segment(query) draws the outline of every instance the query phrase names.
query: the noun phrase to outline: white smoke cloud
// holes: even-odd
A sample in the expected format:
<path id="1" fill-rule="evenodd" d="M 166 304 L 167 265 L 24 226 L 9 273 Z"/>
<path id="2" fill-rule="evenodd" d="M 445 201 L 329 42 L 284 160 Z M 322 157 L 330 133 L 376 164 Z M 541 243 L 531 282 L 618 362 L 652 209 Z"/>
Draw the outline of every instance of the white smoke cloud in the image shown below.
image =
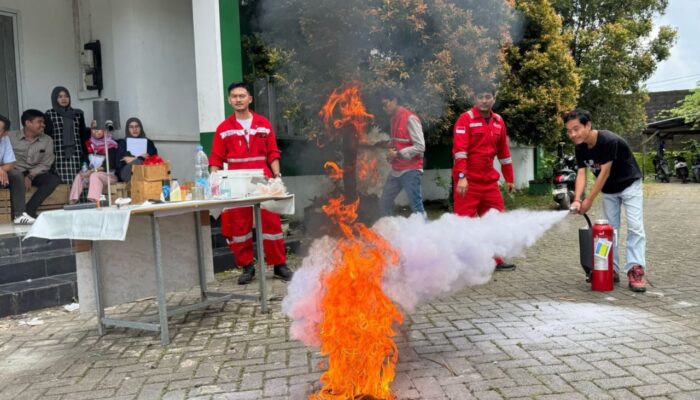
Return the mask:
<path id="1" fill-rule="evenodd" d="M 483 284 L 489 281 L 494 270 L 494 256 L 512 257 L 518 255 L 527 247 L 531 246 L 552 226 L 566 217 L 568 211 L 558 212 L 518 210 L 506 213 L 490 212 L 481 218 L 473 219 L 461 217 L 451 214 L 444 214 L 439 220 L 426 223 L 418 214 L 408 218 L 382 218 L 372 228 L 384 237 L 399 251 L 401 258 L 399 266 L 387 268 L 383 283 L 384 292 L 407 312 L 413 312 L 420 302 L 459 291 L 465 287 Z"/>
<path id="2" fill-rule="evenodd" d="M 566 217 L 569 211 L 539 211 L 518 210 L 504 213 L 491 212 L 478 219 L 460 217 L 453 214 L 444 214 L 439 220 L 427 222 L 419 215 L 408 217 L 389 217 L 379 220 L 372 228 L 383 236 L 400 254 L 399 265 L 386 267 L 383 283 L 383 291 L 406 312 L 413 312 L 420 302 L 459 291 L 465 287 L 483 284 L 489 281 L 494 268 L 493 256 L 497 255 L 507 257 L 517 256 L 527 247 L 531 246 L 552 226 Z M 323 315 L 320 304 L 324 291 L 321 280 L 321 275 L 332 268 L 333 257 L 337 241 L 327 237 L 313 241 L 308 256 L 303 260 L 301 268 L 296 271 L 282 305 L 284 311 L 292 320 L 290 336 L 312 347 L 321 345 L 315 328 L 322 320 Z"/>
<path id="3" fill-rule="evenodd" d="M 315 330 L 317 325 L 321 322 L 323 314 L 320 303 L 324 293 L 322 286 L 321 274 L 333 267 L 333 258 L 338 240 L 325 236 L 311 243 L 308 256 L 303 259 L 301 267 L 295 271 L 293 279 L 288 287 L 288 292 L 282 303 L 282 310 L 293 321 L 290 328 L 290 334 L 292 338 L 300 340 L 308 346 L 320 346 L 320 340 Z"/>

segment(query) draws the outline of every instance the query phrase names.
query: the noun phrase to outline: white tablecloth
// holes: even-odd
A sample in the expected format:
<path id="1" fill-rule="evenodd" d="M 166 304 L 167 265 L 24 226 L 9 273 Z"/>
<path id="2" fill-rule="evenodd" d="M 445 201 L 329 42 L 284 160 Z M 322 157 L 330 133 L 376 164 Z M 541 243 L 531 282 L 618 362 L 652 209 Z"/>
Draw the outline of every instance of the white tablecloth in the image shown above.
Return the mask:
<path id="1" fill-rule="evenodd" d="M 41 213 L 24 238 L 36 237 L 51 239 L 98 240 L 116 240 L 123 241 L 126 236 L 131 213 L 130 209 L 101 208 L 99 209 L 65 210 L 54 210 Z"/>
<path id="2" fill-rule="evenodd" d="M 54 210 L 41 213 L 24 238 L 35 237 L 51 239 L 98 240 L 125 240 L 131 214 L 140 210 L 159 211 L 174 208 L 200 207 L 204 210 L 209 210 L 210 214 L 216 218 L 220 215 L 222 209 L 235 207 L 237 202 L 246 203 L 241 206 L 250 206 L 250 201 L 255 200 L 255 196 L 237 199 L 221 200 L 188 201 L 151 205 L 126 206 L 119 209 L 113 207 L 97 209 L 67 210 Z M 288 198 L 260 202 L 262 208 L 280 214 L 293 215 L 296 207 L 293 195 Z M 198 210 L 192 208 L 192 212 Z"/>

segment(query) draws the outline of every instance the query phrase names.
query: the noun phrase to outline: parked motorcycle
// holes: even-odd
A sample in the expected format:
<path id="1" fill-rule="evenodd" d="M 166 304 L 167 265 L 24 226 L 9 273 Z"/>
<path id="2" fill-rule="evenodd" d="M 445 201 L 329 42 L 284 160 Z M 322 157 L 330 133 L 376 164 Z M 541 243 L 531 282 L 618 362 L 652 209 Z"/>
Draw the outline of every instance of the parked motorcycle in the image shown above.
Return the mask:
<path id="1" fill-rule="evenodd" d="M 685 158 L 681 153 L 677 153 L 674 158 L 674 167 L 676 176 L 684 183 L 688 183 L 690 179 L 689 178 L 689 172 L 687 162 Z"/>
<path id="2" fill-rule="evenodd" d="M 559 209 L 565 210 L 569 209 L 570 205 L 574 198 L 575 192 L 576 168 L 576 162 L 574 156 L 569 154 L 564 154 L 564 142 L 559 142 L 557 152 L 558 152 L 554 167 L 553 180 L 553 188 L 552 193 L 554 201 L 559 205 Z"/>
<path id="3" fill-rule="evenodd" d="M 692 164 L 692 170 L 691 172 L 692 180 L 697 183 L 700 183 L 700 152 L 693 157 Z"/>
<path id="4" fill-rule="evenodd" d="M 657 153 L 652 160 L 654 165 L 655 173 L 655 180 L 657 181 L 669 183 L 670 181 L 670 175 L 671 175 L 668 164 L 663 156 L 663 153 Z"/>

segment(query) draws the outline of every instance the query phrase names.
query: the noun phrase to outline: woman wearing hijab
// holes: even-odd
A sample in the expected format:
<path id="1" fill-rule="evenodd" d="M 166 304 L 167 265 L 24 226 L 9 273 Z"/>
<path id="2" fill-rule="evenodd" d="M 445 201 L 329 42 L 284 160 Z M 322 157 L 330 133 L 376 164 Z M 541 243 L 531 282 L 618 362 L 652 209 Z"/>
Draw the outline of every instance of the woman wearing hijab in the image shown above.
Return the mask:
<path id="1" fill-rule="evenodd" d="M 144 159 L 148 156 L 157 155 L 158 153 L 157 149 L 152 141 L 146 137 L 142 124 L 139 118 L 133 117 L 127 120 L 125 131 L 125 139 L 118 140 L 118 146 L 116 154 L 117 162 L 117 170 L 120 180 L 124 182 L 129 182 L 131 178 L 133 165 L 139 165 L 143 163 Z M 128 151 L 127 142 L 129 138 L 147 139 L 146 153 L 136 155 L 132 154 Z"/>
<path id="2" fill-rule="evenodd" d="M 72 183 L 75 176 L 81 169 L 82 160 L 86 151 L 83 144 L 91 137 L 89 131 L 86 127 L 83 110 L 71 108 L 71 96 L 65 87 L 58 86 L 53 89 L 51 96 L 52 108 L 46 112 L 46 124 L 45 133 L 53 138 L 55 159 L 54 168 L 63 183 Z"/>

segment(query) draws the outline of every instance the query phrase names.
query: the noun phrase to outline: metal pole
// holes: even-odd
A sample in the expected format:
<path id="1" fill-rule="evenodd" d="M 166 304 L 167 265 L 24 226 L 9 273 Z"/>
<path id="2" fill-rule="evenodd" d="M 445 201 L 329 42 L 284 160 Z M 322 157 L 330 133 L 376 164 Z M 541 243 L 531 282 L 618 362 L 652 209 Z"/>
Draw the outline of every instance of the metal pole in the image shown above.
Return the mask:
<path id="1" fill-rule="evenodd" d="M 103 323 L 104 313 L 104 309 L 102 305 L 101 292 L 101 279 L 99 269 L 99 252 L 98 241 L 92 241 L 91 246 L 91 258 L 94 293 L 94 300 L 97 314 L 98 330 L 98 334 L 101 336 L 105 334 L 105 328 Z"/>
<path id="2" fill-rule="evenodd" d="M 200 297 L 201 301 L 206 300 L 207 296 L 206 294 L 207 290 L 206 273 L 204 265 L 204 255 L 202 235 L 201 231 L 202 227 L 201 220 L 201 215 L 199 211 L 195 211 L 194 214 L 195 223 L 197 254 L 198 270 L 199 274 L 200 292 Z"/>
<path id="3" fill-rule="evenodd" d="M 104 135 L 105 143 L 105 151 L 106 171 L 105 169 L 107 184 L 107 196 L 108 202 L 107 207 L 111 206 L 112 203 L 111 200 L 110 165 L 109 162 L 109 149 L 107 139 L 107 134 Z M 109 128 L 106 131 L 110 133 L 114 130 Z M 100 201 L 98 198 L 98 202 Z"/>
<path id="4" fill-rule="evenodd" d="M 260 293 L 261 309 L 264 314 L 268 312 L 267 299 L 266 268 L 264 256 L 261 210 L 261 206 L 260 203 L 256 203 L 253 207 L 254 208 L 256 237 L 257 253 L 259 271 Z"/>
<path id="5" fill-rule="evenodd" d="M 157 298 L 158 303 L 161 339 L 161 344 L 166 345 L 170 343 L 167 317 L 167 307 L 165 293 L 165 287 L 162 262 L 161 245 L 159 225 L 158 219 L 155 215 L 151 215 L 151 220 L 154 242 L 154 254 L 156 270 Z"/>

